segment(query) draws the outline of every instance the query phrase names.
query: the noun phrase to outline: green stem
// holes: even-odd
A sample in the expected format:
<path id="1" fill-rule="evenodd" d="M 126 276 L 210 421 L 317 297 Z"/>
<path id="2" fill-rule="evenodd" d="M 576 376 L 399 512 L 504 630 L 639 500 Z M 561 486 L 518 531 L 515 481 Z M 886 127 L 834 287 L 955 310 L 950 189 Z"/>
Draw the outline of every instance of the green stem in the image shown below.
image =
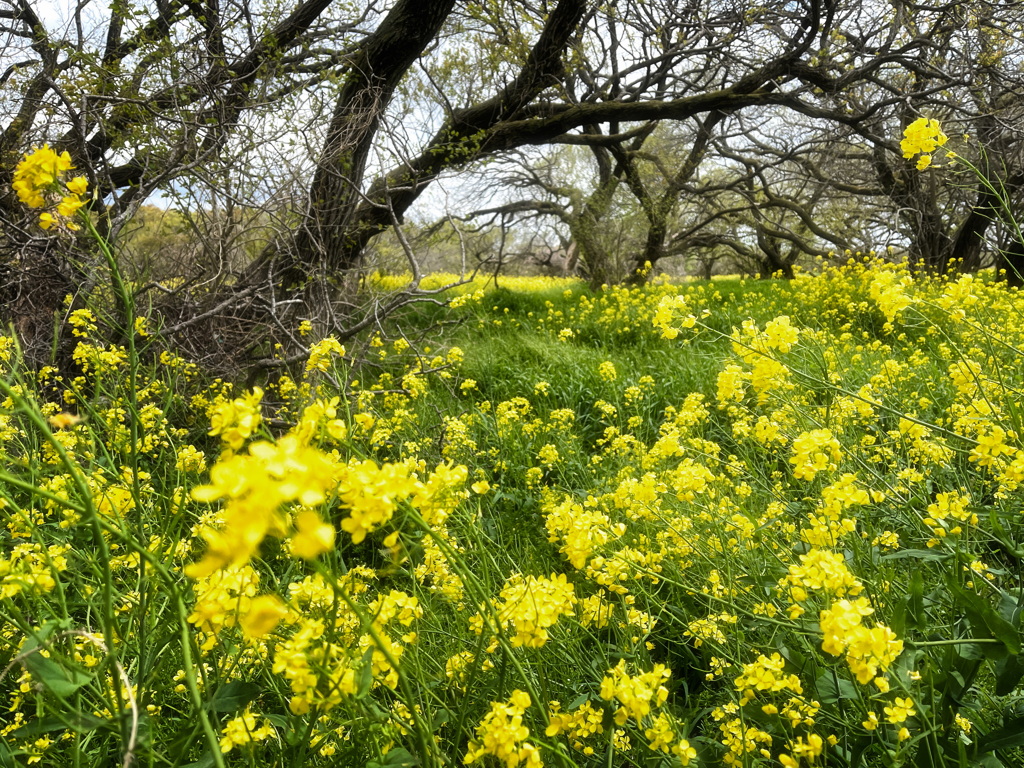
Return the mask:
<path id="1" fill-rule="evenodd" d="M 980 644 L 994 644 L 998 645 L 1003 644 L 1003 641 L 993 638 L 964 638 L 960 639 L 955 639 L 931 641 L 913 641 L 907 640 L 903 642 L 914 648 L 935 647 Z"/>

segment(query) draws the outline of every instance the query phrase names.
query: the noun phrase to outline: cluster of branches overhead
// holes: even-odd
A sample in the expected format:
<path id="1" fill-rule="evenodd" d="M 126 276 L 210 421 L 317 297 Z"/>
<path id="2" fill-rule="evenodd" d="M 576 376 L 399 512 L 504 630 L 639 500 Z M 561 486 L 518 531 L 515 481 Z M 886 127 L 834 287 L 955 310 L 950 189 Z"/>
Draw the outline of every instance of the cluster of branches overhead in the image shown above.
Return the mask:
<path id="1" fill-rule="evenodd" d="M 555 217 L 593 282 L 613 280 L 623 256 L 608 245 L 607 222 L 631 204 L 640 232 L 622 275 L 638 279 L 665 256 L 726 249 L 773 273 L 823 245 L 850 246 L 888 226 L 907 240 L 913 257 L 940 270 L 956 258 L 977 266 L 987 237 L 1005 238 L 1011 227 L 985 185 L 939 184 L 903 163 L 898 144 L 900 128 L 922 112 L 964 127 L 988 153 L 982 166 L 995 186 L 1017 196 L 1022 167 L 1013 150 L 1020 95 L 1020 20 L 1008 4 L 781 0 L 752 7 L 732 0 L 476 0 L 291 0 L 175 0 L 66 4 L 0 0 L 0 214 L 5 220 L 0 265 L 6 274 L 4 303 L 17 319 L 48 327 L 64 293 L 87 290 L 97 273 L 85 245 L 69 260 L 67 243 L 33 228 L 9 188 L 11 170 L 22 152 L 45 141 L 70 153 L 97 193 L 92 207 L 101 231 L 116 242 L 140 205 L 160 193 L 173 197 L 197 234 L 257 222 L 261 234 L 240 253 L 214 241 L 197 250 L 174 281 L 139 282 L 167 308 L 167 331 L 211 339 L 210 321 L 231 317 L 241 346 L 311 315 L 327 330 L 350 334 L 417 293 L 416 279 L 403 296 L 364 312 L 353 298 L 352 275 L 374 237 L 399 225 L 437 180 L 462 174 L 479 200 L 481 175 L 492 192 L 503 178 L 514 194 L 499 191 L 487 210 Z M 563 161 L 575 153 L 576 174 L 565 174 Z M 417 275 L 414 247 L 402 247 Z M 841 211 L 861 210 L 854 222 Z"/>
<path id="2" fill-rule="evenodd" d="M 679 118 L 671 102 L 664 107 L 673 119 L 593 124 L 552 139 L 542 150 L 504 154 L 499 167 L 504 194 L 470 215 L 506 213 L 557 218 L 572 235 L 572 246 L 595 284 L 611 279 L 646 279 L 652 265 L 667 257 L 685 255 L 693 272 L 702 273 L 723 257 L 749 274 L 791 274 L 796 261 L 819 254 L 894 250 L 933 272 L 997 265 L 1019 282 L 1022 268 L 1019 230 L 1013 212 L 1020 204 L 1022 61 L 1021 13 L 996 3 L 838 3 L 826 5 L 811 47 L 793 56 L 763 8 L 740 15 L 725 5 L 710 4 L 683 22 L 698 63 L 684 85 L 674 80 L 669 100 L 683 92 L 714 94 L 714 86 L 699 78 L 710 71 L 734 94 L 752 83 L 758 98 L 751 103 L 739 97 Z M 952 138 L 949 145 L 981 173 L 942 166 L 922 175 L 902 155 L 899 144 L 903 127 L 922 115 L 939 119 Z M 630 215 L 637 221 L 626 259 L 613 257 L 624 249 L 616 224 Z M 734 40 L 742 52 L 756 50 L 755 40 L 774 54 L 758 53 L 764 69 L 748 66 L 757 57 L 732 57 Z M 594 70 L 570 77 L 567 89 L 579 80 L 597 82 Z M 702 59 L 699 40 L 715 40 L 714 53 Z M 612 23 L 630 29 L 629 20 L 616 18 Z M 628 32 L 607 39 L 633 39 Z"/>

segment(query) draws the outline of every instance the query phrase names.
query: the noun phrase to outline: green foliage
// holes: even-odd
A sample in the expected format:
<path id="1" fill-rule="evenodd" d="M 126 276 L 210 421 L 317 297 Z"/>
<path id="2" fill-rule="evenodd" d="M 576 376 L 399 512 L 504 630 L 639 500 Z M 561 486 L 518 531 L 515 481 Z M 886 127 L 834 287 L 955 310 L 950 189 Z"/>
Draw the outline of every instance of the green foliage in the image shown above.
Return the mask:
<path id="1" fill-rule="evenodd" d="M 141 332 L 125 348 L 105 342 L 87 310 L 73 315 L 84 374 L 73 381 L 26 370 L 12 338 L 3 339 L 0 587 L 5 595 L 0 653 L 14 720 L 0 729 L 0 764 L 107 765 L 127 755 L 150 765 L 453 765 L 464 761 L 564 765 L 765 764 L 968 766 L 1018 763 L 1022 599 L 1015 575 L 1024 553 L 1017 393 L 1020 383 L 1020 296 L 983 280 L 913 281 L 893 267 L 855 265 L 786 284 L 731 281 L 592 291 L 573 281 L 507 280 L 500 291 L 468 286 L 443 316 L 455 322 L 440 351 L 419 340 L 441 311 L 406 316 L 403 338 L 368 338 L 357 357 L 330 338 L 311 344 L 308 363 L 259 392 L 210 381 Z M 135 325 L 130 295 L 120 289 L 121 326 Z M 39 383 L 64 399 L 47 403 Z"/>

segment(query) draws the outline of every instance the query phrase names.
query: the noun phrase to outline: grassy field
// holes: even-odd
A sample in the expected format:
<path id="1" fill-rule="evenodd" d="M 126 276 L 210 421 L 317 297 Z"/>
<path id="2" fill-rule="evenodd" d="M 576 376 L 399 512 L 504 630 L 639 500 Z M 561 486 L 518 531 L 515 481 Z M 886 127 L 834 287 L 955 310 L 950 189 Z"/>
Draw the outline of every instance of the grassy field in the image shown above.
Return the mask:
<path id="1" fill-rule="evenodd" d="M 0 765 L 563 766 L 1015 766 L 1024 763 L 1021 639 L 1024 451 L 1020 439 L 1024 302 L 1017 293 L 981 278 L 915 279 L 891 265 L 854 265 L 785 283 L 730 280 L 591 292 L 573 281 L 503 280 L 501 289 L 470 285 L 448 306 L 411 311 L 391 337 L 375 336 L 345 350 L 331 338 L 316 341 L 303 368 L 252 391 L 208 380 L 139 325 L 129 349 L 109 345 L 88 310 L 74 313 L 81 377 L 24 368 L 12 337 L 0 337 L 0 596 L 0 686 L 9 702 L 0 718 Z"/>

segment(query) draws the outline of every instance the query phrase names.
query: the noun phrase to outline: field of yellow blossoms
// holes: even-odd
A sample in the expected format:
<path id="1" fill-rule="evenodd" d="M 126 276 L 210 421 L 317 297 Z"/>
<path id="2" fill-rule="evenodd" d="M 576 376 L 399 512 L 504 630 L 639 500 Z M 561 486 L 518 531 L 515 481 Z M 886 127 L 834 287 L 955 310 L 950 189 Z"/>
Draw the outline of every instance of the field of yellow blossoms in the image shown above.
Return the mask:
<path id="1" fill-rule="evenodd" d="M 575 281 L 505 280 L 500 290 L 472 284 L 445 309 L 406 318 L 402 336 L 375 336 L 346 350 L 331 337 L 317 341 L 302 369 L 249 390 L 204 378 L 137 320 L 130 348 L 110 344 L 89 309 L 69 314 L 78 340 L 76 377 L 23 366 L 15 338 L 0 335 L 0 766 L 520 766 L 844 766 L 1020 766 L 1024 761 L 1021 633 L 1024 508 L 1024 298 L 987 277 L 915 278 L 892 264 L 853 262 L 784 284 L 723 281 L 590 292 Z M 438 320 L 459 320 L 456 330 L 436 331 Z"/>

